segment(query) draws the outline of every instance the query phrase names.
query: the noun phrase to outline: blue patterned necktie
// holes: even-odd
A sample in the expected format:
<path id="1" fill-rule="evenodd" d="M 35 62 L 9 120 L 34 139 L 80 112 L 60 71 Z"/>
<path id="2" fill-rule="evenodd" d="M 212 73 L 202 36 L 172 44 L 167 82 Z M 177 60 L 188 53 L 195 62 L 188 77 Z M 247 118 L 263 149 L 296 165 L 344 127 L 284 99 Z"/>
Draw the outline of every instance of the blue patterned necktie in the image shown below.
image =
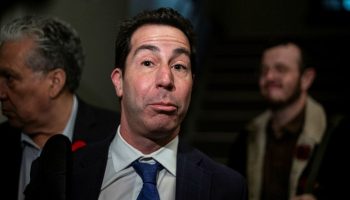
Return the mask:
<path id="1" fill-rule="evenodd" d="M 156 164 L 142 163 L 137 160 L 132 163 L 133 167 L 137 173 L 141 178 L 143 181 L 143 185 L 141 190 L 137 198 L 137 200 L 158 200 L 160 199 L 157 188 L 157 180 L 156 182 L 157 176 L 157 172 L 161 170 L 162 169 L 162 165 L 161 165 L 157 162 L 154 163 Z"/>

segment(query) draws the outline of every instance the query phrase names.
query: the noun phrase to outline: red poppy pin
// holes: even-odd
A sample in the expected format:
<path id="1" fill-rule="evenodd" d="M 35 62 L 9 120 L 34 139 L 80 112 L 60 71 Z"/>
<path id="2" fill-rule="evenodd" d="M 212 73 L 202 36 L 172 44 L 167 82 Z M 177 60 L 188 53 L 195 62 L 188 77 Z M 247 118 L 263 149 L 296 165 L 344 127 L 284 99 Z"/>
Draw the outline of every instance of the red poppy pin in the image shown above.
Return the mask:
<path id="1" fill-rule="evenodd" d="M 81 148 L 87 145 L 85 141 L 81 140 L 76 140 L 72 145 L 72 152 L 74 152 L 80 148 Z"/>
<path id="2" fill-rule="evenodd" d="M 311 151 L 311 147 L 310 145 L 302 144 L 297 146 L 295 155 L 298 160 L 306 160 L 310 157 Z"/>

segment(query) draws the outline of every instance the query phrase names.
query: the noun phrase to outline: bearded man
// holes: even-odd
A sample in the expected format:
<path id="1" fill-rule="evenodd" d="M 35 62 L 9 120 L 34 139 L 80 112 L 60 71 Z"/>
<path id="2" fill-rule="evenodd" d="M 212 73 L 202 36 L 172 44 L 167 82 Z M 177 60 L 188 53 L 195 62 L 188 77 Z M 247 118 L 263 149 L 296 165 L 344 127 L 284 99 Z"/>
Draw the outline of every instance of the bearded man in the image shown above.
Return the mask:
<path id="1" fill-rule="evenodd" d="M 236 141 L 231 152 L 228 165 L 246 175 L 249 189 L 249 200 L 295 200 L 299 199 L 312 200 L 318 199 L 316 194 L 319 184 L 313 177 L 311 181 L 309 177 L 315 159 L 317 147 L 321 146 L 327 127 L 326 113 L 322 105 L 316 101 L 309 95 L 308 91 L 314 80 L 316 74 L 315 69 L 309 66 L 303 48 L 296 42 L 288 40 L 275 43 L 265 48 L 262 54 L 259 77 L 259 84 L 260 92 L 267 103 L 268 109 L 251 121 Z"/>

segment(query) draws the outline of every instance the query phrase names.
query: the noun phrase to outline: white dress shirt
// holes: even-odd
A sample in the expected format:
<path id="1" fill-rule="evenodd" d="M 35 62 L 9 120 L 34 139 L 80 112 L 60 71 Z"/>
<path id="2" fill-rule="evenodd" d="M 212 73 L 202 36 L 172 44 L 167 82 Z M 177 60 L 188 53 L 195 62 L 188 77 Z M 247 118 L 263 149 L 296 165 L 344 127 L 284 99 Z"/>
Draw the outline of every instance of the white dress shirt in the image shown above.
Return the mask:
<path id="1" fill-rule="evenodd" d="M 157 186 L 159 194 L 161 200 L 175 200 L 176 172 L 176 163 L 178 140 L 178 136 L 166 145 L 155 152 L 146 155 L 136 149 L 127 143 L 120 135 L 120 127 L 119 125 L 116 136 L 111 143 L 109 148 L 108 159 L 105 173 L 100 195 L 99 196 L 99 200 L 136 200 L 137 197 L 142 187 L 143 183 L 141 177 L 136 172 L 131 165 L 133 161 L 140 159 L 146 162 L 151 162 L 153 158 L 164 167 L 159 173 L 157 179 Z"/>

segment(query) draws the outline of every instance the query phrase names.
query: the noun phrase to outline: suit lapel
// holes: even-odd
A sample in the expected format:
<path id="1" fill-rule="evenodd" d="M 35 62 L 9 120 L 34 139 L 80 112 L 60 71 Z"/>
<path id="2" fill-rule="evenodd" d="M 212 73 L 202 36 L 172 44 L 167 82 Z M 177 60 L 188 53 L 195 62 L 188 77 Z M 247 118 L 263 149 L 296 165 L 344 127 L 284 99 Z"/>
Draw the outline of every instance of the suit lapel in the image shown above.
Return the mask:
<path id="1" fill-rule="evenodd" d="M 93 142 L 100 141 L 112 135 L 115 135 L 119 122 L 119 114 L 116 112 L 107 110 L 100 108 L 87 104 L 78 97 L 78 107 L 76 119 L 74 128 L 73 141 L 82 140 L 88 143 Z"/>
<path id="2" fill-rule="evenodd" d="M 90 138 L 88 137 L 92 134 L 86 134 L 92 131 L 90 130 L 95 122 L 95 119 L 93 114 L 91 110 L 89 109 L 88 105 L 79 98 L 77 98 L 78 100 L 78 108 L 75 125 L 74 128 L 73 141 L 75 141 L 77 139 L 81 140 L 81 139 L 89 141 L 91 140 L 94 141 Z"/>
<path id="3" fill-rule="evenodd" d="M 177 160 L 177 168 L 176 191 L 176 198 L 174 199 L 181 200 L 189 199 L 194 200 L 204 200 L 210 198 L 210 188 L 212 173 L 201 166 L 201 162 L 202 160 L 200 156 L 196 150 L 184 144 L 180 139 Z"/>
<path id="4" fill-rule="evenodd" d="M 109 146 L 115 135 L 119 122 L 118 113 L 109 111 L 89 105 L 84 102 L 78 97 L 78 108 L 73 137 L 73 143 L 78 140 L 85 141 L 87 145 L 73 153 L 73 190 L 73 200 L 94 200 L 98 199 L 102 183 L 107 162 Z"/>
<path id="5" fill-rule="evenodd" d="M 111 137 L 97 143 L 92 143 L 86 147 L 80 150 L 74 155 L 73 174 L 73 198 L 71 199 L 78 200 L 94 200 L 98 199 L 99 194 L 103 180 L 108 156 L 108 152 L 111 140 L 114 138 Z M 80 191 L 82 193 L 74 193 L 74 192 Z"/>

